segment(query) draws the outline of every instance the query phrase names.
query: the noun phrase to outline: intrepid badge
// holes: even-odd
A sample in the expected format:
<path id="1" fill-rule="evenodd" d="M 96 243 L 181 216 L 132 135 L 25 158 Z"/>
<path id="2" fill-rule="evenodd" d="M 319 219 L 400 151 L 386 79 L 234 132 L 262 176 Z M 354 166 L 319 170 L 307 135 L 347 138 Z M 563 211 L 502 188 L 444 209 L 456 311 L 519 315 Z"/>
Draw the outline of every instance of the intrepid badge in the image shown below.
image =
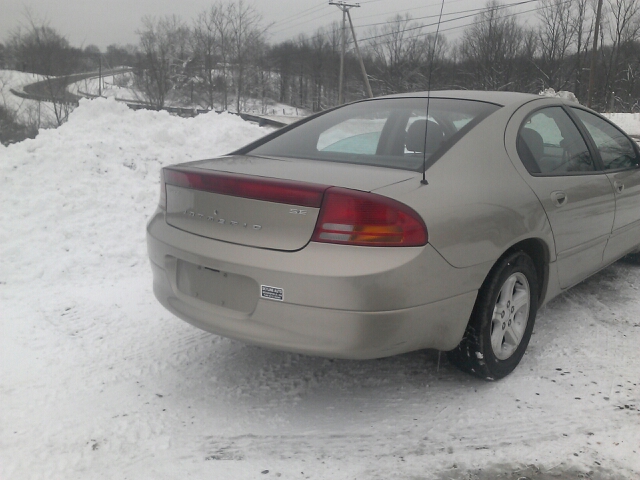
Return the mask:
<path id="1" fill-rule="evenodd" d="M 254 230 L 261 230 L 262 226 L 257 224 L 251 225 L 246 223 L 242 223 L 234 220 L 230 220 L 222 218 L 216 218 L 218 214 L 217 210 L 214 211 L 212 216 L 205 215 L 191 210 L 184 210 L 182 214 L 195 219 L 211 222 L 222 225 L 228 225 L 233 227 L 237 226 L 243 228 L 248 228 Z"/>

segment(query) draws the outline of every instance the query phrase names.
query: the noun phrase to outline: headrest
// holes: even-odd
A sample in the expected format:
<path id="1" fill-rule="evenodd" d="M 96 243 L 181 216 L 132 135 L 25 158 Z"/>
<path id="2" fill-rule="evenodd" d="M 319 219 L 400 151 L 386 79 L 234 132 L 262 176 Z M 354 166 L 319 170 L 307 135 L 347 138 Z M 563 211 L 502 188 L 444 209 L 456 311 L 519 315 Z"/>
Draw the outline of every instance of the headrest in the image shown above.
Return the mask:
<path id="1" fill-rule="evenodd" d="M 412 152 L 419 153 L 424 153 L 425 137 L 425 129 L 427 124 L 427 120 L 415 120 L 410 126 L 406 134 L 406 149 Z M 433 121 L 429 120 L 426 140 L 427 152 L 432 153 L 436 151 L 444 140 L 444 131 L 440 125 Z"/>
<path id="2" fill-rule="evenodd" d="M 537 164 L 544 155 L 544 143 L 542 138 L 540 134 L 536 131 L 530 128 L 525 127 L 521 130 L 520 134 L 521 138 L 529 149 L 529 150 Z"/>

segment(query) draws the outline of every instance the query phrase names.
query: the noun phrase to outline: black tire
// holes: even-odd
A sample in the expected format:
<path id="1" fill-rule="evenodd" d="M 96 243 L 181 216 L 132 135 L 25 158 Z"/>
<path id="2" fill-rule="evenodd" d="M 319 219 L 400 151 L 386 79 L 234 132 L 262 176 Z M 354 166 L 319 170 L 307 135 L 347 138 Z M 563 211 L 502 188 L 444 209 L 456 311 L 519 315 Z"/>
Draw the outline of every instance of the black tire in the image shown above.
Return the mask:
<path id="1" fill-rule="evenodd" d="M 640 252 L 635 252 L 633 253 L 628 254 L 624 257 L 624 259 L 627 263 L 636 264 L 636 265 L 640 264 Z"/>
<path id="2" fill-rule="evenodd" d="M 528 345 L 534 325 L 538 304 L 538 282 L 536 269 L 530 257 L 521 250 L 506 255 L 497 262 L 492 269 L 481 287 L 462 341 L 455 349 L 447 353 L 449 360 L 461 370 L 488 380 L 496 380 L 504 377 L 514 370 L 522 358 Z M 522 303 L 528 294 L 528 310 Z M 494 342 L 492 346 L 492 332 L 495 332 Z"/>

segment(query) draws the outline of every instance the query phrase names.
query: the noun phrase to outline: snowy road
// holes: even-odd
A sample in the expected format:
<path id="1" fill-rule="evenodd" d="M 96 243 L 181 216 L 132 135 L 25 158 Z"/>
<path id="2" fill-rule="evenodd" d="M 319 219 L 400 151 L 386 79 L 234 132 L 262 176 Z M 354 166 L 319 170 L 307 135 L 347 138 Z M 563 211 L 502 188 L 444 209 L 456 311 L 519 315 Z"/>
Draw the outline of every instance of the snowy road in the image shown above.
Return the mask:
<path id="1" fill-rule="evenodd" d="M 144 242 L 144 223 L 155 207 L 159 167 L 168 163 L 225 152 L 266 132 L 234 117 L 211 114 L 185 120 L 154 112 L 133 112 L 111 101 L 83 101 L 68 124 L 10 148 L 0 147 L 0 325 L 0 479 L 306 479 L 396 479 L 557 478 L 640 479 L 640 265 L 621 260 L 547 305 L 539 314 L 528 353 L 514 373 L 500 382 L 487 383 L 459 373 L 433 350 L 371 361 L 331 360 L 265 350 L 201 332 L 168 314 L 153 298 Z"/>

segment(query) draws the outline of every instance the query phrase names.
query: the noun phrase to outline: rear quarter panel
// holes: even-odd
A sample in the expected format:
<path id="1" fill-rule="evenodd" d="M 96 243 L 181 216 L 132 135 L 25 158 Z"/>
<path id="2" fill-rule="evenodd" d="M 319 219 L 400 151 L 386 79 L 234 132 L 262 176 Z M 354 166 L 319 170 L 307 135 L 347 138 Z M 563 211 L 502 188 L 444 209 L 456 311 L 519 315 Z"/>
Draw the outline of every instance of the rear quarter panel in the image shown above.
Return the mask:
<path id="1" fill-rule="evenodd" d="M 505 149 L 505 127 L 516 108 L 507 106 L 500 109 L 477 126 L 425 172 L 428 185 L 422 185 L 418 177 L 402 183 L 383 188 L 377 192 L 397 199 L 411 206 L 423 217 L 427 226 L 430 244 L 454 267 L 463 268 L 484 264 L 487 273 L 498 258 L 513 245 L 525 239 L 538 238 L 545 243 L 553 261 L 555 252 L 551 230 L 545 213 L 537 198 L 515 169 Z"/>

